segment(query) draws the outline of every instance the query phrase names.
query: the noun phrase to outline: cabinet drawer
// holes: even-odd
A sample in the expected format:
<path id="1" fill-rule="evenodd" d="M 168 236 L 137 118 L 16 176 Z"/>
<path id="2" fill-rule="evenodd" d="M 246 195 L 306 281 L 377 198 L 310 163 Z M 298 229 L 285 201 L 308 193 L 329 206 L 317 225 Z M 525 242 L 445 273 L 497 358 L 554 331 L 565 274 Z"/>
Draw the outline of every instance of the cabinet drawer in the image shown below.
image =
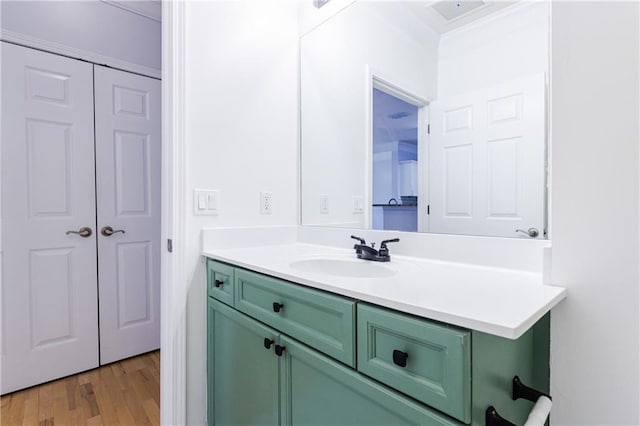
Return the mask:
<path id="1" fill-rule="evenodd" d="M 208 295 L 217 299 L 231 306 L 234 306 L 234 268 L 230 266 L 211 259 L 207 259 L 207 279 Z"/>
<path id="2" fill-rule="evenodd" d="M 412 397 L 467 423 L 471 421 L 470 390 L 470 334 L 467 330 L 446 326 L 365 304 L 358 304 L 358 370 Z"/>
<path id="3" fill-rule="evenodd" d="M 355 366 L 355 302 L 350 299 L 307 288 L 278 279 L 240 269 L 235 269 L 235 307 L 239 310 L 351 366 Z"/>

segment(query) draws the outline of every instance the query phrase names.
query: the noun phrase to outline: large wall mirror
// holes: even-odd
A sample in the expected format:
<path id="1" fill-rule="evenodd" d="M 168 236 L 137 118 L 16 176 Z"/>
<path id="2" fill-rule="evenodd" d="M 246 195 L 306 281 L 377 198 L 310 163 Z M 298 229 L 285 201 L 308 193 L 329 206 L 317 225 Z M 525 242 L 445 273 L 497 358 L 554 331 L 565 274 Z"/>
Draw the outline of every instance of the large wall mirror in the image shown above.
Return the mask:
<path id="1" fill-rule="evenodd" d="M 373 1 L 357 0 L 301 37 L 301 223 L 307 225 L 524 238 L 545 238 L 547 223 L 547 141 L 549 46 L 549 4 L 545 2 L 420 1 Z"/>

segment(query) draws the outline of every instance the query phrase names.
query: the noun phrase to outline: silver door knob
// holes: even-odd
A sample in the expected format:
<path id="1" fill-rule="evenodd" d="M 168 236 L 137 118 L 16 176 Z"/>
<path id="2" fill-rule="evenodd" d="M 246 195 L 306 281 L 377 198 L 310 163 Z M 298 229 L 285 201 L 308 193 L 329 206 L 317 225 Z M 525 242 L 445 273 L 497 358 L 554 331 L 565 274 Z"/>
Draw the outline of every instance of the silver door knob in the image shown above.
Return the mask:
<path id="1" fill-rule="evenodd" d="M 126 232 L 123 230 L 115 230 L 110 226 L 106 226 L 101 229 L 101 234 L 104 236 L 108 237 L 116 233 L 120 233 L 124 234 Z"/>
<path id="2" fill-rule="evenodd" d="M 64 233 L 67 235 L 72 234 L 76 234 L 84 238 L 86 238 L 92 235 L 92 231 L 91 228 L 87 227 L 83 227 L 76 231 L 71 230 Z"/>
<path id="3" fill-rule="evenodd" d="M 539 236 L 539 231 L 535 228 L 532 227 L 527 230 L 518 229 L 517 228 L 515 232 L 520 232 L 525 234 L 531 238 L 535 238 Z"/>

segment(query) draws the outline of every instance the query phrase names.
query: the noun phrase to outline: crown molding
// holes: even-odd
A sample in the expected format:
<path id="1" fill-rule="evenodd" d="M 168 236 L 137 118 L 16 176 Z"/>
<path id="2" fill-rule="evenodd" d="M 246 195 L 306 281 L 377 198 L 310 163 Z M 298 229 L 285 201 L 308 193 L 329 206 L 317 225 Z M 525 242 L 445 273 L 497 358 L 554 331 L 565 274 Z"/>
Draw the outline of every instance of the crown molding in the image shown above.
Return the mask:
<path id="1" fill-rule="evenodd" d="M 130 1 L 120 0 L 99 0 L 110 5 L 153 20 L 157 22 L 162 22 L 162 2 L 158 0 Z"/>
<path id="2" fill-rule="evenodd" d="M 0 40 L 7 42 L 48 52 L 101 65 L 105 65 L 114 68 L 154 78 L 161 79 L 161 70 L 146 66 L 125 61 L 112 57 L 54 42 L 34 37 L 24 34 L 8 30 L 2 29 L 0 33 Z"/>

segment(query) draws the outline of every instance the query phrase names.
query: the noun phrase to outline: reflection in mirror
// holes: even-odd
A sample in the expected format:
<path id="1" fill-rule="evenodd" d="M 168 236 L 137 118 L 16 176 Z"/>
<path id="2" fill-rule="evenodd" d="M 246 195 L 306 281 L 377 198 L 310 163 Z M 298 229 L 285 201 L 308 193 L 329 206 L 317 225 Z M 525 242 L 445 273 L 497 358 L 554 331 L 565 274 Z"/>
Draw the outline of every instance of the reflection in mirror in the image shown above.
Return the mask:
<path id="1" fill-rule="evenodd" d="M 464 2 L 459 9 L 456 2 L 355 1 L 301 38 L 301 224 L 522 238 L 544 238 L 546 234 L 546 142 L 549 6 L 543 2 Z M 528 231 L 533 228 L 539 231 L 537 237 Z"/>
<path id="2" fill-rule="evenodd" d="M 417 117 L 418 107 L 401 99 L 374 87 L 372 104 L 373 118 L 372 126 L 373 130 L 372 137 L 373 148 L 372 169 L 372 228 L 408 231 L 417 231 L 418 226 L 417 211 L 418 189 L 417 174 L 418 154 L 417 150 L 418 122 Z"/>

